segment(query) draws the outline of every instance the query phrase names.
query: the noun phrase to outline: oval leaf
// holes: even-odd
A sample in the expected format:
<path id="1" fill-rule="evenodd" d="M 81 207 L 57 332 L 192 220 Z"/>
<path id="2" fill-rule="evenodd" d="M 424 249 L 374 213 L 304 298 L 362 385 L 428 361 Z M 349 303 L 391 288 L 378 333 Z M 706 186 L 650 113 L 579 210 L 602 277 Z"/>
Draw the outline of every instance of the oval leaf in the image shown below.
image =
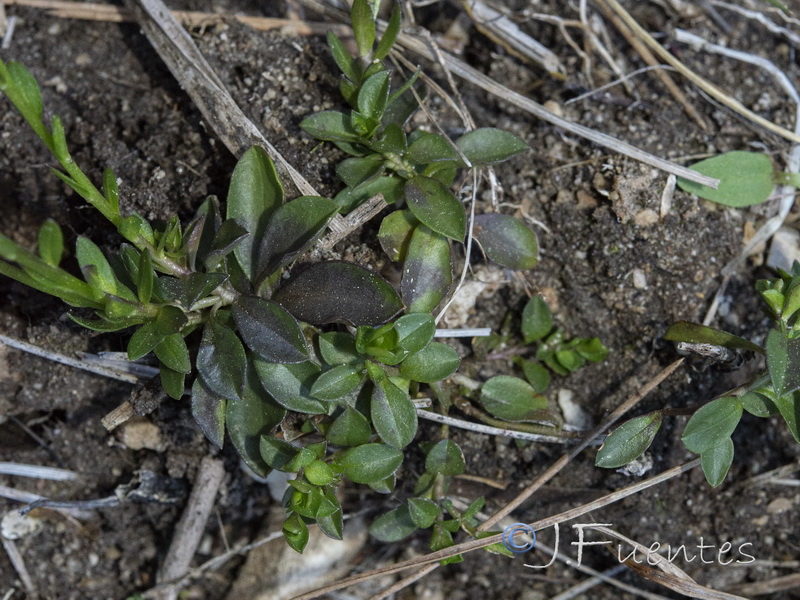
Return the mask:
<path id="1" fill-rule="evenodd" d="M 315 263 L 304 269 L 293 272 L 288 280 L 272 297 L 299 319 L 312 324 L 321 324 L 342 321 L 355 325 L 374 325 L 387 321 L 404 307 L 397 293 L 388 282 L 369 271 L 354 264 L 338 261 Z"/>
<path id="2" fill-rule="evenodd" d="M 681 439 L 690 451 L 702 454 L 702 453 L 730 437 L 740 420 L 743 409 L 741 401 L 734 397 L 722 397 L 710 402 L 699 409 L 691 418 L 687 424 Z"/>
<path id="3" fill-rule="evenodd" d="M 226 218 L 236 220 L 250 235 L 235 247 L 234 253 L 238 262 L 249 279 L 254 277 L 253 267 L 255 250 L 269 218 L 276 208 L 284 202 L 284 190 L 273 162 L 262 148 L 255 146 L 245 152 L 238 161 L 233 172 L 227 198 Z"/>
<path id="4" fill-rule="evenodd" d="M 417 429 L 417 417 L 415 407 L 408 394 L 393 383 L 388 378 L 384 378 L 376 384 L 372 395 L 370 407 L 371 419 L 377 433 L 386 444 L 396 448 L 403 448 L 413 440 Z"/>
<path id="5" fill-rule="evenodd" d="M 678 184 L 683 190 L 709 200 L 733 207 L 743 207 L 764 202 L 772 192 L 775 186 L 773 164 L 768 156 L 751 152 L 733 151 L 692 164 L 691 169 L 700 173 L 721 180 L 717 190 L 679 177 Z"/>
<path id="6" fill-rule="evenodd" d="M 522 332 L 525 343 L 527 344 L 545 337 L 553 329 L 553 321 L 552 314 L 544 299 L 540 296 L 533 296 L 527 303 L 523 310 L 522 317 Z"/>
<path id="7" fill-rule="evenodd" d="M 157 358 L 165 365 L 169 368 L 180 373 L 187 374 L 191 372 L 192 365 L 190 359 L 189 351 L 183 336 L 179 333 L 174 333 L 166 337 L 154 348 L 154 352 Z"/>
<path id="8" fill-rule="evenodd" d="M 233 330 L 221 323 L 216 319 L 212 319 L 205 325 L 202 341 L 198 352 L 196 364 L 200 376 L 205 386 L 214 393 L 226 399 L 239 399 L 244 384 L 247 360 L 243 345 Z"/>
<path id="9" fill-rule="evenodd" d="M 405 504 L 380 516 L 370 525 L 369 530 L 370 534 L 378 540 L 384 542 L 397 542 L 407 537 L 416 531 L 418 527 L 412 519 L 408 505 Z"/>
<path id="10" fill-rule="evenodd" d="M 663 338 L 670 341 L 717 345 L 732 349 L 742 349 L 764 354 L 764 349 L 749 341 L 724 331 L 699 324 L 686 321 L 680 321 L 670 326 Z"/>
<path id="11" fill-rule="evenodd" d="M 241 399 L 228 400 L 226 410 L 226 425 L 231 441 L 239 454 L 250 469 L 261 477 L 266 477 L 270 471 L 269 465 L 265 463 L 260 450 L 260 439 L 281 422 L 286 413 L 285 409 L 277 404 L 262 387 L 259 382 L 253 366 L 249 363 L 245 383 Z"/>
<path id="12" fill-rule="evenodd" d="M 240 296 L 232 306 L 232 313 L 238 329 L 248 347 L 266 360 L 273 362 L 290 363 L 298 363 L 308 360 L 308 351 L 302 329 L 293 316 L 279 304 L 254 296 Z"/>
<path id="13" fill-rule="evenodd" d="M 327 364 L 332 366 L 339 365 L 348 365 L 359 364 L 363 362 L 356 349 L 354 336 L 345 332 L 327 332 L 319 336 L 318 340 L 320 353 L 323 359 Z"/>
<path id="14" fill-rule="evenodd" d="M 428 313 L 412 313 L 399 318 L 394 322 L 394 327 L 398 335 L 396 345 L 410 353 L 418 352 L 429 344 L 435 335 L 436 326 L 435 321 L 432 315 Z"/>
<path id="15" fill-rule="evenodd" d="M 713 487 L 717 487 L 722 483 L 732 464 L 734 456 L 734 445 L 731 438 L 729 437 L 724 439 L 701 454 L 701 466 L 704 472 L 707 482 Z"/>
<path id="16" fill-rule="evenodd" d="M 222 448 L 224 439 L 226 404 L 226 400 L 210 392 L 203 386 L 198 377 L 192 387 L 191 408 L 193 417 L 204 434 L 217 447 Z"/>
<path id="17" fill-rule="evenodd" d="M 358 143 L 360 138 L 353 129 L 349 115 L 335 111 L 321 111 L 306 118 L 300 123 L 300 127 L 309 134 L 317 139 L 326 141 Z"/>
<path id="18" fill-rule="evenodd" d="M 441 135 L 427 132 L 422 132 L 408 148 L 407 159 L 416 164 L 422 165 L 426 165 L 433 162 L 450 161 L 462 161 L 449 141 Z"/>
<path id="19" fill-rule="evenodd" d="M 364 415 L 350 407 L 345 407 L 345 411 L 332 423 L 326 434 L 326 437 L 330 443 L 341 446 L 359 446 L 367 443 L 372 433 L 369 422 Z"/>
<path id="20" fill-rule="evenodd" d="M 400 210 L 393 212 L 383 219 L 377 236 L 382 248 L 392 261 L 403 261 L 405 257 L 412 235 L 419 222 L 408 210 Z"/>
<path id="21" fill-rule="evenodd" d="M 400 365 L 400 373 L 405 377 L 414 381 L 429 383 L 440 381 L 450 376 L 457 370 L 460 363 L 460 358 L 454 349 L 442 342 L 431 342 L 422 350 L 406 358 Z"/>
<path id="22" fill-rule="evenodd" d="M 442 510 L 440 506 L 431 500 L 424 498 L 410 498 L 408 501 L 408 508 L 411 521 L 418 527 L 424 529 L 430 527 L 435 521 L 437 517 L 441 514 Z"/>
<path id="23" fill-rule="evenodd" d="M 338 463 L 347 477 L 355 483 L 368 483 L 381 481 L 394 474 L 403 461 L 403 454 L 399 450 L 383 444 L 372 443 L 358 446 L 347 451 L 339 458 Z"/>
<path id="24" fill-rule="evenodd" d="M 254 365 L 263 386 L 270 395 L 282 406 L 292 411 L 309 414 L 325 414 L 328 410 L 328 406 L 310 396 L 311 387 L 319 375 L 321 370 L 319 366 L 309 361 L 302 363 L 291 364 L 271 363 L 256 357 Z"/>
<path id="25" fill-rule="evenodd" d="M 516 154 L 523 152 L 529 148 L 525 142 L 513 134 L 509 132 L 493 128 L 480 128 L 467 133 L 456 141 L 456 145 L 473 165 L 490 164 L 503 161 Z"/>
<path id="26" fill-rule="evenodd" d="M 310 395 L 321 400 L 336 400 L 356 389 L 363 379 L 362 369 L 354 366 L 340 365 L 320 375 L 313 385 L 310 391 Z"/>
<path id="27" fill-rule="evenodd" d="M 449 440 L 442 440 L 435 445 L 428 453 L 426 458 L 425 465 L 426 471 L 432 474 L 436 475 L 440 474 L 448 476 L 454 476 L 462 474 L 465 469 L 465 461 L 463 453 L 458 445 Z"/>
<path id="28" fill-rule="evenodd" d="M 521 270 L 534 268 L 538 263 L 538 241 L 536 235 L 518 219 L 508 215 L 493 213 L 476 216 L 473 233 L 489 259 L 507 268 Z"/>
<path id="29" fill-rule="evenodd" d="M 264 229 L 263 236 L 260 240 L 256 265 L 257 280 L 263 280 L 283 266 L 293 261 L 306 251 L 322 232 L 330 219 L 339 210 L 334 202 L 325 198 L 313 196 L 303 196 L 277 208 Z"/>
<path id="30" fill-rule="evenodd" d="M 662 416 L 659 411 L 627 421 L 608 436 L 599 450 L 596 458 L 595 465 L 602 468 L 616 468 L 624 466 L 637 458 L 644 453 L 651 444 L 662 423 Z"/>
<path id="31" fill-rule="evenodd" d="M 39 254 L 46 263 L 52 266 L 57 266 L 60 264 L 64 249 L 63 233 L 59 225 L 52 219 L 47 219 L 40 228 L 38 238 L 38 246 Z"/>
<path id="32" fill-rule="evenodd" d="M 463 241 L 466 234 L 466 213 L 464 207 L 443 184 L 432 178 L 421 176 L 416 176 L 408 181 L 404 188 L 404 194 L 408 207 L 417 219 L 432 230 L 446 237 L 459 241 Z"/>
<path id="33" fill-rule="evenodd" d="M 401 292 L 403 300 L 410 312 L 432 312 L 441 301 L 447 292 L 452 281 L 452 272 L 450 246 L 447 238 L 420 224 L 413 231 L 403 265 L 403 276 L 401 282 Z"/>
<path id="34" fill-rule="evenodd" d="M 545 398 L 537 393 L 528 383 L 519 378 L 503 375 L 490 378 L 481 388 L 480 402 L 489 413 L 499 418 L 514 421 L 519 421 L 533 418 L 536 411 L 541 410 L 547 407 L 547 402 Z"/>

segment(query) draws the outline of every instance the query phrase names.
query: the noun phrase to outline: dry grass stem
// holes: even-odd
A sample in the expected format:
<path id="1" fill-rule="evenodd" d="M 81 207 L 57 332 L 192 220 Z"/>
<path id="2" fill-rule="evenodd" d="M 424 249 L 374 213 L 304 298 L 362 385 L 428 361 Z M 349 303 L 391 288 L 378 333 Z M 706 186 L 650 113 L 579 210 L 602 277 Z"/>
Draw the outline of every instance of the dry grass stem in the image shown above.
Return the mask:
<path id="1" fill-rule="evenodd" d="M 0 462 L 0 474 L 56 481 L 73 481 L 78 479 L 79 474 L 73 471 L 59 468 L 8 462 Z"/>

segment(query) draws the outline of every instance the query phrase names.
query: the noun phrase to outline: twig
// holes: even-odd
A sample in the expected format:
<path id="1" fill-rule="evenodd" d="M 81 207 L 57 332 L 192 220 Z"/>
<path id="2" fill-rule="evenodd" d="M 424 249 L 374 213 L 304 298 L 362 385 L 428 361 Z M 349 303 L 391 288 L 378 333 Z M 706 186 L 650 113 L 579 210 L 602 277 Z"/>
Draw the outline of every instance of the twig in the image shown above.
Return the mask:
<path id="1" fill-rule="evenodd" d="M 37 356 L 76 368 L 94 373 L 106 377 L 133 384 L 138 383 L 138 378 L 130 374 L 121 372 L 75 359 L 59 353 L 47 350 L 26 342 L 0 334 L 0 343 L 16 349 L 24 351 Z"/>
<path id="2" fill-rule="evenodd" d="M 586 436 L 584 440 L 568 453 L 564 455 L 550 467 L 515 498 L 496 513 L 480 527 L 486 528 L 491 526 L 513 511 L 548 481 L 564 468 L 572 459 L 589 446 L 593 439 L 603 432 L 637 404 L 681 365 L 684 359 L 681 358 L 668 366 L 643 386 L 640 390 L 633 394 L 611 413 L 594 429 Z"/>
<path id="3" fill-rule="evenodd" d="M 7 475 L 13 475 L 41 479 L 57 481 L 73 481 L 78 479 L 78 474 L 73 471 L 59 468 L 8 462 L 0 462 L 0 474 Z"/>
<path id="4" fill-rule="evenodd" d="M 415 568 L 502 542 L 502 532 L 488 537 L 464 542 L 423 556 L 355 575 L 295 597 L 293 600 L 309 600 L 334 591 L 377 577 L 392 574 L 411 568 Z M 536 531 L 577 518 L 592 511 L 616 502 L 675 477 L 698 466 L 700 462 L 699 458 L 679 466 L 671 468 L 659 475 L 613 492 L 596 500 L 561 513 L 543 518 L 528 525 Z"/>
<path id="5" fill-rule="evenodd" d="M 17 573 L 28 595 L 33 598 L 38 597 L 38 593 L 31 577 L 27 569 L 23 558 L 17 548 L 15 542 L 4 537 L 0 536 L 4 548 L 14 569 Z"/>
<path id="6" fill-rule="evenodd" d="M 216 496 L 225 474 L 222 461 L 206 455 L 201 462 L 193 488 L 172 540 L 156 580 L 160 582 L 181 578 L 187 572 L 202 537 L 206 523 L 213 509 Z M 175 599 L 180 589 L 180 585 L 170 585 L 160 591 L 157 597 Z"/>
<path id="7" fill-rule="evenodd" d="M 800 143 L 800 135 L 765 119 L 748 109 L 724 91 L 687 67 L 659 44 L 616 0 L 594 0 L 598 2 L 606 3 L 633 32 L 654 52 L 665 62 L 672 66 L 691 82 L 710 96 L 744 117 L 761 126 L 769 131 L 796 143 Z"/>
<path id="8" fill-rule="evenodd" d="M 28 504 L 41 500 L 46 500 L 43 496 L 33 493 L 19 490 L 0 485 L 0 496 L 12 500 Z M 87 519 L 93 517 L 92 513 L 73 507 L 57 507 L 52 509 L 70 519 Z"/>
<path id="9" fill-rule="evenodd" d="M 443 424 L 488 435 L 506 437 L 537 442 L 563 444 L 578 441 L 573 438 L 551 436 L 499 428 L 481 424 L 469 422 L 436 413 L 418 409 L 417 412 L 418 417 L 424 419 Z"/>
<path id="10" fill-rule="evenodd" d="M 610 20 L 614 26 L 640 56 L 648 66 L 654 67 L 659 65 L 658 61 L 645 44 L 636 37 L 628 26 L 603 2 L 596 3 L 606 18 Z M 686 97 L 667 71 L 658 69 L 654 73 L 685 111 L 700 127 L 704 131 L 708 131 L 708 125 L 693 105 Z"/>

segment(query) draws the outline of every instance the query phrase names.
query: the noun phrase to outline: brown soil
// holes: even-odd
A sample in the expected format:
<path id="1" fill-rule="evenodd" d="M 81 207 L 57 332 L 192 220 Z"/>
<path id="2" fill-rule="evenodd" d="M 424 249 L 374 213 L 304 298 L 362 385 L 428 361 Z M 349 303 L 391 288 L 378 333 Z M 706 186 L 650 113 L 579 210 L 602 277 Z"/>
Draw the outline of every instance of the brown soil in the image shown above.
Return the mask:
<path id="1" fill-rule="evenodd" d="M 677 191 L 669 215 L 656 219 L 666 175 L 566 134 L 466 84 L 460 89 L 478 124 L 511 130 L 527 140 L 533 150 L 496 168 L 508 212 L 524 217 L 539 235 L 543 260 L 530 274 L 501 273 L 494 293 L 479 297 L 468 325 L 499 327 L 507 312 L 521 309 L 525 290 L 545 293 L 561 326 L 574 336 L 599 336 L 612 351 L 606 361 L 554 382 L 550 395 L 565 387 L 596 421 L 677 356 L 662 334 L 677 319 L 701 320 L 718 285 L 720 268 L 740 252 L 746 229 L 775 209 L 773 204 L 750 210 L 725 210 Z M 135 25 L 52 19 L 39 10 L 15 6 L 6 10 L 19 18 L 12 44 L 0 56 L 23 62 L 42 84 L 46 111 L 61 115 L 76 162 L 97 178 L 108 165 L 121 181 L 124 206 L 153 219 L 186 218 L 208 194 L 224 197 L 235 160 L 217 140 Z M 0 460 L 63 467 L 80 473 L 79 481 L 66 483 L 0 476 L 0 484 L 64 501 L 104 498 L 143 471 L 152 471 L 184 490 L 191 486 L 201 457 L 213 451 L 193 422 L 187 399 L 165 402 L 144 421 L 155 440 L 139 450 L 124 431 L 106 432 L 99 420 L 130 395 L 130 387 L 0 346 Z M 723 486 L 711 490 L 698 470 L 586 516 L 582 521 L 606 523 L 643 544 L 686 545 L 692 556 L 706 543 L 705 560 L 675 562 L 700 583 L 720 589 L 739 583 L 768 580 L 796 572 L 800 554 L 797 486 L 748 482 L 753 476 L 798 461 L 800 449 L 780 421 L 745 417 L 734 437 L 737 458 Z M 649 75 L 634 77 L 630 94 L 618 85 L 602 95 L 566 105 L 569 98 L 614 78 L 596 56 L 590 83 L 583 75 L 582 64 L 555 28 L 532 20 L 522 25 L 555 50 L 570 70 L 568 83 L 550 79 L 473 31 L 463 57 L 504 84 L 542 101 L 556 102 L 568 118 L 609 133 L 655 154 L 672 158 L 756 147 L 781 159 L 789 144 L 749 125 L 687 88 L 689 97 L 711 127 L 703 133 Z M 321 37 L 254 32 L 234 22 L 194 31 L 194 39 L 240 104 L 294 166 L 325 195 L 338 190 L 333 168 L 340 155 L 303 134 L 297 125 L 306 114 L 338 104 L 334 67 Z M 93 511 L 86 520 L 70 521 L 52 511 L 41 510 L 42 531 L 15 542 L 42 599 L 123 599 L 151 587 L 184 503 L 182 496 L 172 503 L 132 503 Z M 30 246 L 44 217 L 56 219 L 71 239 L 84 234 L 109 248 L 116 242 L 113 230 L 48 172 L 49 156 L 4 99 L 0 122 L 0 231 Z M 465 555 L 465 562 L 440 569 L 397 595 L 402 598 L 549 598 L 587 577 L 559 563 L 543 571 L 524 567 L 549 561 L 542 554 L 508 559 L 481 552 Z M 94 335 L 69 321 L 60 302 L 2 278 L 0 282 L 0 332 L 66 354 L 124 349 L 125 334 Z M 504 492 L 471 481 L 457 482 L 451 492 L 458 497 L 487 496 L 487 509 L 499 508 L 563 453 L 562 448 L 450 430 L 467 460 L 467 473 L 506 483 Z M 224 552 L 227 543 L 253 540 L 280 527 L 280 514 L 266 487 L 243 471 L 232 447 L 220 452 L 228 472 L 195 563 Z M 683 27 L 733 47 L 769 56 L 795 82 L 800 74 L 793 47 L 754 23 L 724 12 L 731 29 L 727 36 L 706 15 L 682 16 L 657 4 L 626 3 L 651 32 Z M 762 71 L 675 45 L 681 59 L 764 116 L 792 129 L 793 106 Z M 595 450 L 588 450 L 513 516 L 527 522 L 571 508 L 640 479 L 593 467 Z M 225 567 L 191 583 L 186 598 L 278 597 L 267 575 L 283 561 L 296 561 L 277 539 L 268 553 L 228 562 Z M 657 408 L 693 406 L 733 387 L 742 375 L 694 365 L 681 369 L 637 407 L 637 414 Z M 749 338 L 763 336 L 767 328 L 753 291 L 754 280 L 769 275 L 758 254 L 732 279 L 717 325 Z M 388 547 L 360 535 L 341 574 L 348 574 L 427 552 L 425 534 Z M 654 474 L 693 458 L 679 441 L 685 417 L 668 418 L 650 451 Z M 170 7 L 285 17 L 286 5 L 242 0 L 185 0 Z M 395 499 L 354 488 L 345 492 L 350 531 L 396 504 Z M 0 552 L 0 595 L 17 590 L 10 598 L 26 597 L 9 557 Z M 616 557 L 594 546 L 585 549 L 583 563 L 601 571 L 619 564 Z M 680 596 L 627 571 L 616 576 L 637 588 L 675 598 Z M 623 40 L 612 36 L 612 51 L 629 71 L 642 65 Z M 420 471 L 414 451 L 400 474 L 400 493 L 409 492 Z M 509 369 L 505 361 L 468 366 L 467 373 L 481 380 Z M 629 594 L 601 584 L 577 598 L 634 598 Z M 293 564 L 296 576 L 314 578 L 315 549 Z M 576 559 L 574 530 L 562 526 L 560 552 Z M 438 428 L 423 423 L 417 439 L 438 439 Z M 436 101 L 432 108 L 447 127 L 457 123 Z M 800 598 L 798 589 L 769 594 L 774 600 Z M 564 4 L 547 1 L 535 6 L 556 15 Z M 447 25 L 458 12 L 450 5 L 438 25 Z M 719 559 L 715 550 L 728 541 L 733 550 Z M 336 249 L 357 257 L 351 241 Z M 553 545 L 553 530 L 546 530 L 540 540 Z M 357 597 L 368 597 L 366 587 L 349 590 Z M 19 504 L 0 499 L 4 513 Z M 736 563 L 754 555 L 759 566 Z"/>

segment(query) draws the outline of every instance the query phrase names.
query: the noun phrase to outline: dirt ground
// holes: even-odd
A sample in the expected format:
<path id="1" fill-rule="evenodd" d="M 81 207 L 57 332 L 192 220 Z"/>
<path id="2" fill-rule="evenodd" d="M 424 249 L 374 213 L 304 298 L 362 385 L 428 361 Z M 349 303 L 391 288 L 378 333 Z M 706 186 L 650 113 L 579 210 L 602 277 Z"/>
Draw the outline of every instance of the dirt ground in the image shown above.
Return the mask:
<path id="1" fill-rule="evenodd" d="M 719 285 L 721 268 L 739 253 L 748 234 L 777 209 L 774 201 L 750 210 L 727 210 L 677 191 L 667 215 L 658 218 L 666 175 L 563 132 L 465 83 L 459 87 L 478 125 L 508 129 L 528 141 L 532 150 L 497 168 L 506 213 L 524 217 L 539 236 L 542 258 L 537 269 L 519 275 L 482 265 L 475 273 L 498 282 L 477 299 L 467 325 L 498 328 L 508 312 L 521 309 L 525 291 L 545 294 L 559 325 L 575 336 L 598 336 L 611 350 L 607 360 L 555 381 L 549 395 L 566 389 L 595 422 L 678 356 L 662 335 L 675 320 L 702 320 Z M 109 434 L 99 420 L 128 397 L 132 387 L 0 346 L 0 461 L 68 468 L 81 475 L 70 483 L 0 475 L 0 485 L 61 500 L 106 498 L 144 472 L 154 472 L 171 491 L 171 502 L 125 503 L 68 519 L 53 510 L 39 510 L 40 531 L 15 542 L 40 598 L 97 600 L 133 598 L 151 588 L 202 457 L 215 451 L 225 461 L 226 477 L 194 564 L 280 529 L 280 509 L 265 484 L 247 474 L 231 446 L 218 453 L 204 438 L 191 417 L 188 399 L 164 402 L 150 415 Z M 11 44 L 0 57 L 23 62 L 42 84 L 46 112 L 61 115 L 75 160 L 96 180 L 108 165 L 121 181 L 122 205 L 152 219 L 187 218 L 208 194 L 224 198 L 234 162 L 135 25 L 54 18 L 39 9 L 11 5 L 6 11 L 18 19 Z M 685 545 L 689 554 L 674 562 L 698 582 L 719 590 L 800 572 L 799 447 L 779 420 L 745 417 L 734 435 L 737 456 L 724 484 L 709 489 L 699 469 L 583 517 L 582 522 L 604 523 L 644 545 Z M 524 10 L 578 19 L 578 12 L 557 1 L 510 2 L 524 28 L 557 53 L 569 72 L 566 81 L 555 80 L 470 28 L 462 57 L 501 83 L 562 111 L 565 117 L 610 134 L 657 155 L 678 160 L 742 148 L 767 152 L 783 167 L 789 143 L 751 125 L 682 84 L 709 128 L 703 132 L 648 73 L 583 100 L 568 101 L 615 78 L 604 62 L 593 54 L 589 81 L 582 61 L 555 26 L 526 17 Z M 305 136 L 297 124 L 312 111 L 339 106 L 334 66 L 321 36 L 257 32 L 227 19 L 193 31 L 193 38 L 239 103 L 289 161 L 325 195 L 338 191 L 333 169 L 340 153 Z M 278 598 L 292 588 L 291 579 L 314 583 L 325 573 L 352 574 L 427 552 L 427 536 L 382 546 L 365 534 L 363 525 L 398 502 L 353 485 L 343 492 L 349 541 L 333 544 L 316 539 L 301 558 L 277 540 L 191 581 L 182 598 Z M 719 11 L 727 28 L 701 11 L 677 12 L 670 2 L 625 3 L 634 16 L 688 65 L 767 118 L 793 130 L 794 107 L 765 71 L 674 43 L 669 33 L 677 26 L 740 50 L 769 57 L 794 82 L 800 81 L 797 46 L 731 11 Z M 47 171 L 52 160 L 4 98 L 0 103 L 0 232 L 30 246 L 44 217 L 56 218 L 71 240 L 85 234 L 106 248 L 115 245 L 115 231 Z M 465 562 L 441 568 L 397 594 L 396 598 L 514 598 L 536 600 L 553 597 L 588 577 L 560 562 L 540 571 L 525 566 L 549 561 L 543 553 L 508 559 L 480 551 L 465 555 Z M 487 513 L 499 508 L 563 453 L 562 446 L 529 444 L 452 429 L 450 435 L 464 450 L 468 474 L 501 482 L 504 491 L 470 480 L 457 481 L 450 494 L 459 499 L 487 496 Z M 56 300 L 0 277 L 0 333 L 66 354 L 124 350 L 126 333 L 97 335 L 75 326 Z M 514 514 L 514 520 L 528 522 L 572 508 L 643 478 L 593 467 L 596 449 L 589 449 Z M 659 407 L 682 408 L 702 403 L 737 385 L 753 365 L 731 373 L 693 362 L 672 376 L 635 409 L 637 415 Z M 768 327 L 753 291 L 754 280 L 769 276 L 762 248 L 737 271 L 723 297 L 716 325 L 753 340 L 764 336 Z M 650 451 L 650 476 L 694 458 L 679 440 L 686 417 L 667 418 Z M 286 2 L 184 0 L 168 3 L 172 8 L 286 17 Z M 7 554 L 0 551 L 0 598 L 30 598 Z M 461 14 L 457 3 L 439 3 L 418 10 L 438 35 Z M 469 345 L 463 346 L 465 372 L 480 381 L 512 368 L 508 361 L 469 362 Z M 609 50 L 628 73 L 644 64 L 610 26 Z M 624 569 L 614 576 L 637 589 L 670 598 L 683 597 Z M 619 565 L 617 557 L 599 547 L 586 547 L 582 563 L 602 571 Z M 399 475 L 398 499 L 409 493 L 420 471 L 414 450 Z M 605 600 L 637 597 L 603 584 L 572 597 Z M 390 576 L 330 597 L 364 598 L 395 581 Z M 562 525 L 559 553 L 576 560 L 576 531 Z M 456 125 L 443 103 L 433 101 L 431 107 L 446 126 Z M 800 598 L 800 586 L 762 596 L 778 600 Z M 357 235 L 336 249 L 358 257 Z M 422 423 L 417 439 L 437 436 L 434 425 Z M 425 64 L 426 71 L 446 86 L 438 68 Z M 542 542 L 554 545 L 553 529 L 539 535 Z M 3 513 L 20 504 L 1 499 Z M 780 475 L 755 478 L 788 465 Z"/>

